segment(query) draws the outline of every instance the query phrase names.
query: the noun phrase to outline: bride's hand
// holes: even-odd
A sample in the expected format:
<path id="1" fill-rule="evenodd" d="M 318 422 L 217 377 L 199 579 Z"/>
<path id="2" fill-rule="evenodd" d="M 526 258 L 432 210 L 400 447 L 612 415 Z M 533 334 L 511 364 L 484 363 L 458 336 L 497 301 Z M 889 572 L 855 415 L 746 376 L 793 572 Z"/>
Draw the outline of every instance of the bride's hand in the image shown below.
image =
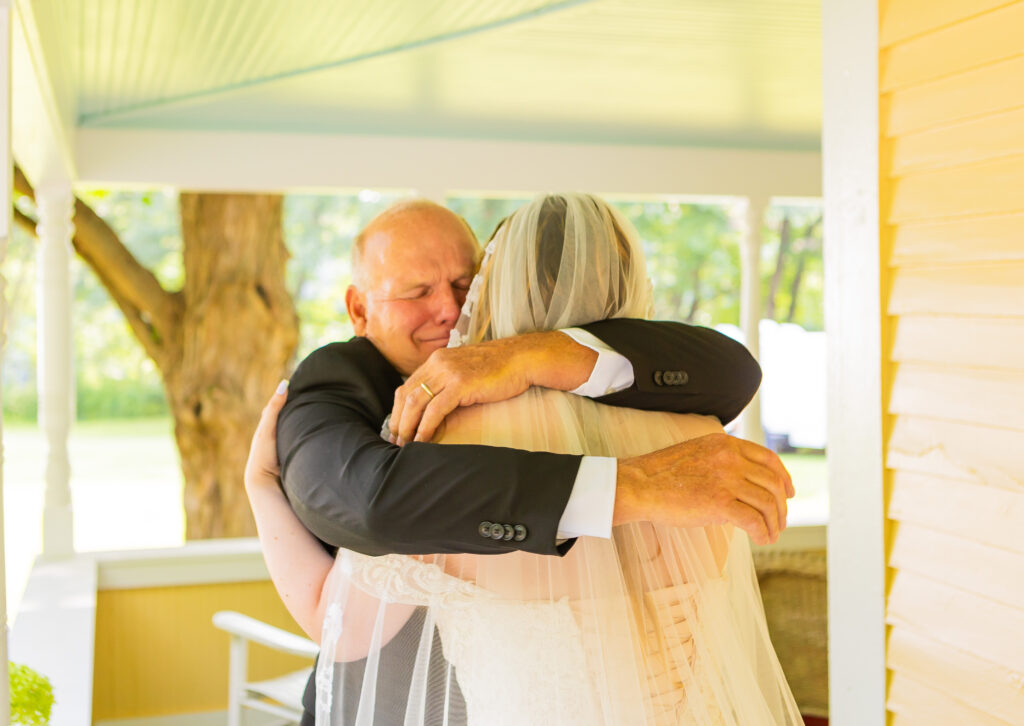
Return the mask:
<path id="1" fill-rule="evenodd" d="M 280 470 L 276 447 L 276 427 L 278 415 L 287 398 L 287 380 L 283 380 L 264 408 L 258 425 L 253 437 L 245 470 L 245 484 L 247 491 L 251 492 L 256 488 L 272 486 L 276 488 L 280 486 Z"/>

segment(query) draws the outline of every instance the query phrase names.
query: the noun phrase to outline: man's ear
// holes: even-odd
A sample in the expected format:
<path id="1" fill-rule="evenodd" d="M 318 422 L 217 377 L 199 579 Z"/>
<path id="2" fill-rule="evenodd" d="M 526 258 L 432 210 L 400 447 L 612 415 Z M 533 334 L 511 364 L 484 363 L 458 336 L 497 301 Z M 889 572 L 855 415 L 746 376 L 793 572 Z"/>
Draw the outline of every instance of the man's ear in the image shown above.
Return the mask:
<path id="1" fill-rule="evenodd" d="M 361 291 L 352 284 L 346 289 L 345 299 L 346 307 L 348 314 L 353 326 L 354 331 L 357 336 L 365 336 L 366 326 L 366 304 L 365 297 Z"/>

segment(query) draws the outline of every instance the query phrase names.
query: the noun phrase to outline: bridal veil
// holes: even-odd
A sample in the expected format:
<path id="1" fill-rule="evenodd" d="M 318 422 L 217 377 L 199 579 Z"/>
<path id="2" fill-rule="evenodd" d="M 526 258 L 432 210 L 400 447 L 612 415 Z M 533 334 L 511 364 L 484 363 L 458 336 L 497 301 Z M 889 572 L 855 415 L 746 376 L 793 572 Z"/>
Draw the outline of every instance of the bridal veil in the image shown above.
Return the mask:
<path id="1" fill-rule="evenodd" d="M 802 723 L 770 642 L 746 533 L 724 525 L 682 529 L 633 522 L 613 529 L 612 539 L 581 537 L 563 558 L 517 552 L 501 555 L 366 556 L 341 550 L 328 580 L 329 597 L 317 674 L 317 724 L 426 726 L 527 724 L 531 726 L 660 726 L 664 725 L 751 726 Z M 642 250 L 631 227 L 609 204 L 586 194 L 542 195 L 507 219 L 493 236 L 453 337 L 454 344 L 574 326 L 611 317 L 648 317 L 652 299 Z M 510 401 L 458 410 L 448 418 L 439 443 L 483 444 L 578 454 L 629 457 L 723 429 L 715 418 L 614 408 L 571 394 L 533 389 Z"/>

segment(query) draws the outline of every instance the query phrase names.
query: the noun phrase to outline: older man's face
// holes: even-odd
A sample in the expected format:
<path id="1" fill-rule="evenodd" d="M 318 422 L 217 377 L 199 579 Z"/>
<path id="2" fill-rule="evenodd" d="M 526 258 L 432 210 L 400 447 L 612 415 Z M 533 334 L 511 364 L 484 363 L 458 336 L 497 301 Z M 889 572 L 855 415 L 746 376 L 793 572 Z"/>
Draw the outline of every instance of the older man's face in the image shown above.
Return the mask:
<path id="1" fill-rule="evenodd" d="M 456 322 L 475 271 L 478 247 L 470 232 L 456 215 L 438 205 L 413 208 L 391 216 L 368 232 L 363 253 L 364 280 L 361 289 L 350 290 L 348 304 L 356 334 L 368 337 L 399 372 L 408 375 L 426 360 L 433 351 L 447 345 L 450 332 Z"/>

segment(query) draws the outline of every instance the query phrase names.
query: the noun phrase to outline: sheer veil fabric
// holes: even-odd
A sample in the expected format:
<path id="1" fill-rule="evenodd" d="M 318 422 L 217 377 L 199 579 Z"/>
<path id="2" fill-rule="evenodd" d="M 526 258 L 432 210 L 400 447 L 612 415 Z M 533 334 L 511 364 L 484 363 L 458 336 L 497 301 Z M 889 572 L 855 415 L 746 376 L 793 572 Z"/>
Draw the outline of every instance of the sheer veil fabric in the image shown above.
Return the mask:
<path id="1" fill-rule="evenodd" d="M 746 533 L 727 526 L 673 528 L 637 523 L 614 528 L 612 539 L 582 537 L 563 558 L 517 552 L 501 555 L 365 556 L 341 550 L 329 578 L 321 654 L 317 672 L 317 724 L 396 725 L 662 726 L 670 724 L 749 726 L 803 723 L 770 642 Z M 648 317 L 652 300 L 642 251 L 629 223 L 604 202 L 587 194 L 540 196 L 502 224 L 492 240 L 453 337 L 454 344 L 572 326 L 610 317 Z M 439 442 L 494 445 L 568 453 L 623 457 L 643 453 L 723 429 L 716 418 L 611 408 L 571 394 L 535 389 L 507 402 L 461 409 L 449 417 Z"/>

